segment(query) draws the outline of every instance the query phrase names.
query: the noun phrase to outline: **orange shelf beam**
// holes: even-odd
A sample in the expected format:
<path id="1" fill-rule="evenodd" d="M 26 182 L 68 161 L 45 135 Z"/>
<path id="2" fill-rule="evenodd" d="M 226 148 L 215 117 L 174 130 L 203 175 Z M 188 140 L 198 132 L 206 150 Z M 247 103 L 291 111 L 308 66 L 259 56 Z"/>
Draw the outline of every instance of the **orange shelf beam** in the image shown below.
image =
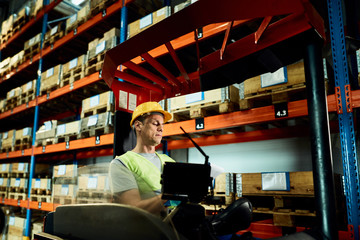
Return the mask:
<path id="1" fill-rule="evenodd" d="M 60 204 L 49 203 L 45 202 L 40 202 L 34 201 L 22 200 L 12 199 L 0 198 L 0 203 L 4 204 L 5 205 L 16 206 L 25 208 L 30 209 L 38 210 L 49 211 L 47 212 L 53 211 L 57 208 L 56 207 L 60 206 Z"/>
<path id="2" fill-rule="evenodd" d="M 34 147 L 34 155 L 39 155 L 51 153 L 64 152 L 70 150 L 75 150 L 87 148 L 98 147 L 109 145 L 113 144 L 114 135 L 112 132 L 111 134 L 101 135 L 100 138 L 100 143 L 96 145 L 95 138 L 96 137 L 92 137 L 83 139 L 74 140 L 69 142 L 69 146 L 70 147 L 66 148 L 66 142 L 51 145 L 47 145 L 43 148 L 42 146 L 38 147 Z M 22 150 L 5 153 L 0 153 L 0 159 L 5 159 L 16 158 L 20 157 L 31 156 L 32 150 L 32 148 L 28 149 L 25 149 L 24 151 L 20 151 Z M 108 153 L 107 151 L 104 152 Z"/>
<path id="3" fill-rule="evenodd" d="M 195 119 L 169 124 L 164 125 L 164 132 L 163 136 L 168 136 L 179 135 L 183 134 L 180 128 L 181 125 L 187 133 L 206 131 L 235 127 L 243 125 L 250 124 L 268 122 L 279 120 L 275 118 L 274 107 L 272 104 L 271 106 L 261 107 L 248 110 L 229 113 L 213 116 L 208 117 L 204 118 L 205 129 L 199 130 L 195 130 Z M 302 117 L 308 115 L 307 106 L 307 100 L 298 100 L 300 101 L 288 102 L 288 116 L 280 119 L 289 119 L 298 117 Z M 328 111 L 332 112 L 336 111 L 335 100 L 335 95 L 331 95 L 326 98 L 328 98 Z"/>
<path id="4" fill-rule="evenodd" d="M 61 88 L 55 90 L 48 95 L 50 96 L 44 95 L 40 96 L 33 100 L 27 103 L 21 105 L 11 110 L 9 110 L 0 114 L 0 120 L 21 112 L 34 107 L 36 106 L 36 102 L 37 100 L 39 105 L 52 100 L 56 98 L 67 94 L 71 92 L 79 89 L 91 84 L 99 81 L 102 80 L 99 76 L 99 72 L 96 72 L 77 81 L 73 83 L 72 89 L 69 85 L 68 85 Z"/>
<path id="5" fill-rule="evenodd" d="M 207 146 L 229 144 L 247 142 L 268 140 L 275 139 L 297 137 L 301 137 L 309 135 L 309 130 L 308 126 L 294 126 L 292 127 L 277 128 L 269 129 L 259 130 L 229 134 L 216 135 L 197 138 L 195 138 L 195 142 L 200 146 Z M 182 140 L 171 140 L 167 141 L 167 146 L 168 150 L 190 148 L 194 147 L 193 143 L 187 139 Z M 330 128 L 332 132 L 338 131 L 338 122 L 334 121 L 330 123 Z"/>

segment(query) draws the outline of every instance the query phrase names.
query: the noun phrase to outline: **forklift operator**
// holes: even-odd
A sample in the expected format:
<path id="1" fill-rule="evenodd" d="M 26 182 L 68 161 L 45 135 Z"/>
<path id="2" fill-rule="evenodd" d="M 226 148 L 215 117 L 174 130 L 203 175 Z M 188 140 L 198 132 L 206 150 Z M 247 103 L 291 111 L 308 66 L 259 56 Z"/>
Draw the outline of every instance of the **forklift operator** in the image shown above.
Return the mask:
<path id="1" fill-rule="evenodd" d="M 163 110 L 159 103 L 155 102 L 147 102 L 139 105 L 134 111 L 129 125 L 136 131 L 136 144 L 135 148 L 112 160 L 110 164 L 109 171 L 110 188 L 113 195 L 114 202 L 138 207 L 156 215 L 161 216 L 165 211 L 164 202 L 161 198 L 161 186 L 160 182 L 162 169 L 165 162 L 168 161 L 174 162 L 174 160 L 164 154 L 159 154 L 155 151 L 155 147 L 161 142 L 164 124 L 171 119 L 171 114 Z"/>

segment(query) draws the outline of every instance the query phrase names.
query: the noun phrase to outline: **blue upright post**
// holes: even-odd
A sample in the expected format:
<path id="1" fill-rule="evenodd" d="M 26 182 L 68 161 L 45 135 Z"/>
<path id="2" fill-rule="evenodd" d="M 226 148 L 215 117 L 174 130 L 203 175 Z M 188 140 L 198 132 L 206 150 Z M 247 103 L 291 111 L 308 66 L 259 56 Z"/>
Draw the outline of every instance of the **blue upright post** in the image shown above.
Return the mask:
<path id="1" fill-rule="evenodd" d="M 35 169 L 35 160 L 34 149 L 36 142 L 36 132 L 38 128 L 39 116 L 39 107 L 36 103 L 35 110 L 33 127 L 32 138 L 32 151 L 30 163 L 30 169 L 28 185 L 28 199 L 32 198 L 31 197 L 31 193 L 32 181 L 34 175 Z M 28 206 L 27 211 L 24 235 L 23 239 L 25 240 L 29 240 L 30 239 L 31 229 L 31 221 L 32 215 L 31 210 Z M 36 84 L 36 97 L 38 97 L 40 92 L 41 79 L 42 65 L 42 57 L 40 54 L 38 73 Z M 40 52 L 41 52 L 47 27 L 48 14 L 46 13 L 43 18 L 42 32 L 40 46 Z M 44 0 L 43 2 L 44 6 L 49 4 L 49 0 Z"/>
<path id="2" fill-rule="evenodd" d="M 352 234 L 351 239 L 359 239 L 359 225 L 360 193 L 358 165 L 356 150 L 356 145 L 351 101 L 347 59 L 347 55 L 346 51 L 343 21 L 341 0 L 328 0 L 328 10 L 331 42 L 335 83 L 335 94 L 337 102 L 337 108 L 340 134 L 341 142 L 344 178 L 344 184 L 346 200 L 348 225 L 348 231 Z"/>
<path id="3" fill-rule="evenodd" d="M 128 12 L 127 8 L 124 4 L 121 9 L 121 14 L 120 31 L 120 43 L 122 43 L 126 40 L 127 36 L 127 32 L 128 18 L 127 16 Z"/>

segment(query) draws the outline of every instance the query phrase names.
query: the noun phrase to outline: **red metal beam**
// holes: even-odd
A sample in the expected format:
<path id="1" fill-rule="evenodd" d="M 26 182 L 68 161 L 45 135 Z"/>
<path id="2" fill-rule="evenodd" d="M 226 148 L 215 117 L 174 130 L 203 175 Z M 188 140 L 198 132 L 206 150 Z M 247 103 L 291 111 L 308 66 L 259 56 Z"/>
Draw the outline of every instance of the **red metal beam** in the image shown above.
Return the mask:
<path id="1" fill-rule="evenodd" d="M 266 32 L 262 35 L 262 40 L 256 44 L 254 42 L 254 34 L 249 35 L 233 43 L 228 45 L 228 49 L 227 53 L 221 61 L 220 57 L 220 49 L 206 56 L 201 59 L 201 64 L 200 75 L 202 75 L 227 64 L 273 45 L 289 38 L 295 36 L 312 28 L 308 21 L 301 13 L 297 15 L 291 15 L 272 24 L 267 28 Z"/>
<path id="2" fill-rule="evenodd" d="M 172 90 L 172 85 L 167 82 L 156 75 L 147 70 L 136 64 L 131 61 L 124 63 L 123 65 L 132 70 L 152 81 L 162 86 L 167 92 Z"/>
<path id="3" fill-rule="evenodd" d="M 268 16 L 270 17 L 265 17 L 262 22 L 259 28 L 255 33 L 255 43 L 258 43 L 259 40 L 265 30 L 268 26 L 272 18 L 272 16 Z"/>
<path id="4" fill-rule="evenodd" d="M 228 23 L 228 25 L 227 29 L 225 33 L 225 35 L 222 46 L 220 50 L 220 59 L 222 60 L 226 49 L 227 43 L 231 28 L 232 28 L 234 22 L 232 21 Z M 200 64 L 199 65 L 200 67 Z"/>
<path id="5" fill-rule="evenodd" d="M 138 86 L 139 86 L 152 90 L 161 94 L 164 94 L 164 90 L 160 87 L 157 85 L 153 84 L 148 81 L 138 78 L 130 74 L 120 71 L 117 70 L 115 73 L 115 77 L 122 79 L 130 83 L 132 83 Z"/>
<path id="6" fill-rule="evenodd" d="M 111 88 L 113 79 L 116 70 L 118 66 L 159 46 L 179 37 L 195 30 L 213 23 L 226 22 L 264 17 L 269 16 L 277 16 L 304 12 L 303 1 L 299 0 L 295 1 L 279 0 L 267 0 L 255 1 L 251 0 L 239 1 L 225 0 L 220 2 L 216 0 L 209 0 L 205 1 L 197 1 L 186 8 L 182 10 L 154 25 L 107 52 L 105 58 L 103 68 L 103 75 L 104 79 Z M 188 19 L 191 18 L 191 21 L 186 21 L 186 24 L 183 24 L 184 19 Z M 142 40 L 147 38 L 147 42 Z M 260 9 L 258 6 L 262 6 Z"/>
<path id="7" fill-rule="evenodd" d="M 179 70 L 181 74 L 185 80 L 184 84 L 185 83 L 187 85 L 190 79 L 189 78 L 188 74 L 180 60 L 177 55 L 171 43 L 169 42 L 165 43 L 165 45 L 167 48 L 171 56 Z"/>
<path id="8" fill-rule="evenodd" d="M 170 81 L 179 87 L 181 86 L 181 82 L 173 75 L 162 65 L 154 58 L 149 54 L 147 53 L 145 53 L 140 56 L 142 57 L 152 66 L 160 73 Z"/>

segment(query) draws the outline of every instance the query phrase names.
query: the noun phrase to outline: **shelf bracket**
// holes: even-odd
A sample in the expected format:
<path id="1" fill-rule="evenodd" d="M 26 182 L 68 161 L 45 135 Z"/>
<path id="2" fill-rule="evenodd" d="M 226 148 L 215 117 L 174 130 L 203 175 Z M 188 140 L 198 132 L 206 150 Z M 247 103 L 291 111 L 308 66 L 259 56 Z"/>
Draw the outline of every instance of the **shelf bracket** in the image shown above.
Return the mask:
<path id="1" fill-rule="evenodd" d="M 265 17 L 262 22 L 260 26 L 256 32 L 255 33 L 255 44 L 257 44 L 262 35 L 266 29 L 269 25 L 272 18 L 272 16 L 267 16 L 269 17 Z"/>
<path id="2" fill-rule="evenodd" d="M 166 42 L 165 45 L 169 52 L 171 56 L 179 70 L 181 74 L 184 78 L 186 83 L 187 88 L 189 87 L 189 83 L 190 79 L 187 72 L 186 71 L 184 67 L 176 53 L 171 43 L 170 42 Z"/>
<path id="3" fill-rule="evenodd" d="M 181 82 L 173 75 L 162 65 L 154 58 L 148 53 L 145 53 L 140 56 L 153 67 L 165 77 L 170 81 L 179 87 L 181 87 Z"/>
<path id="4" fill-rule="evenodd" d="M 166 91 L 167 92 L 171 91 L 172 87 L 172 85 L 167 82 L 156 75 L 147 70 L 140 66 L 136 64 L 131 61 L 129 61 L 123 64 L 123 65 L 128 68 L 134 71 L 148 79 L 158 84 L 163 87 Z"/>
<path id="5" fill-rule="evenodd" d="M 230 31 L 233 25 L 234 21 L 230 21 L 232 22 L 229 22 L 226 30 L 224 38 L 221 49 L 220 50 L 220 60 L 223 60 L 223 56 L 225 52 L 227 44 L 228 39 L 230 34 Z"/>

